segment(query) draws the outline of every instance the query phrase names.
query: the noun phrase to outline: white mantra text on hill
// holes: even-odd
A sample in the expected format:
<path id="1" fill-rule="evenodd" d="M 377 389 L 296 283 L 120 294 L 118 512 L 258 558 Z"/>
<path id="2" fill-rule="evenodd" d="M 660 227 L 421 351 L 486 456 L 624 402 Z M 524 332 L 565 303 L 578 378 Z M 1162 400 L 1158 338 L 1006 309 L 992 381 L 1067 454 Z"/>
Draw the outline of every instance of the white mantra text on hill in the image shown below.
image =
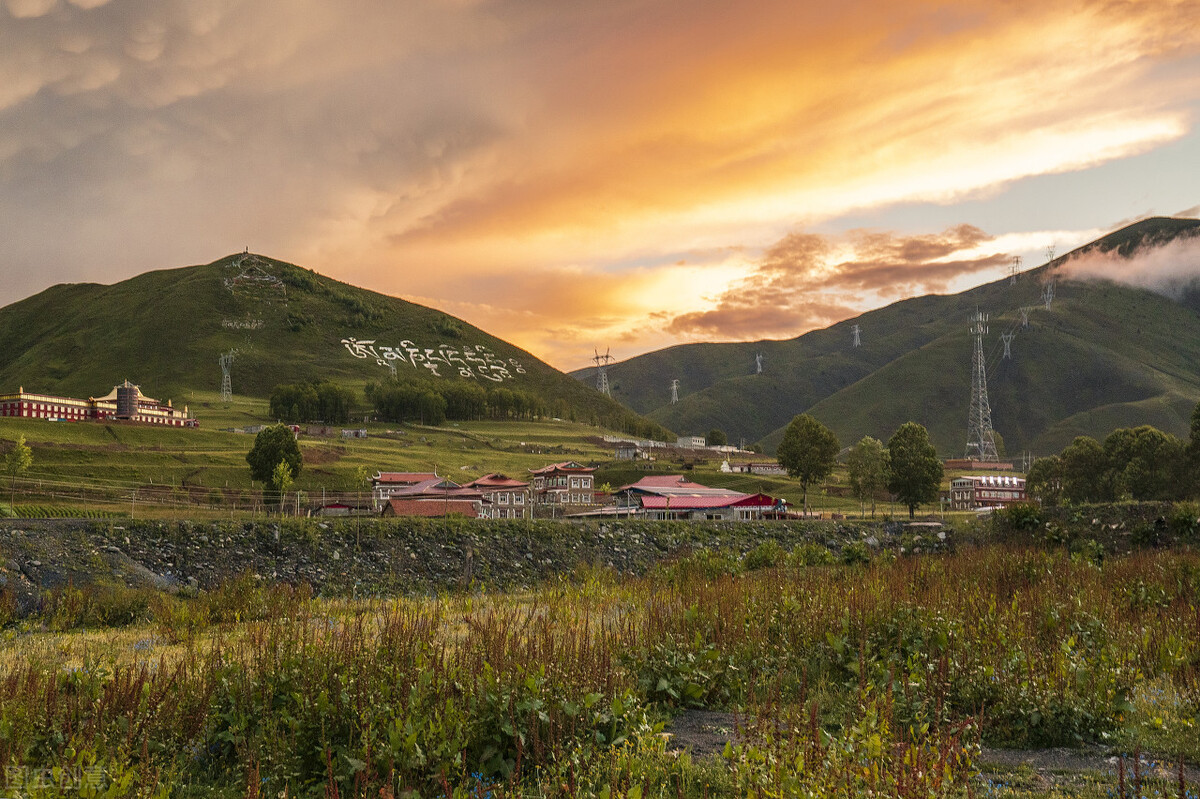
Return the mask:
<path id="1" fill-rule="evenodd" d="M 374 359 L 379 366 L 394 367 L 396 363 L 426 368 L 439 377 L 450 376 L 456 369 L 458 377 L 475 379 L 482 378 L 494 382 L 501 382 L 526 372 L 521 363 L 512 357 L 507 362 L 483 345 L 465 345 L 457 349 L 443 343 L 436 348 L 423 348 L 408 340 L 404 340 L 396 347 L 377 345 L 375 340 L 360 340 L 353 338 L 345 338 L 340 341 L 353 357 L 360 359 Z"/>

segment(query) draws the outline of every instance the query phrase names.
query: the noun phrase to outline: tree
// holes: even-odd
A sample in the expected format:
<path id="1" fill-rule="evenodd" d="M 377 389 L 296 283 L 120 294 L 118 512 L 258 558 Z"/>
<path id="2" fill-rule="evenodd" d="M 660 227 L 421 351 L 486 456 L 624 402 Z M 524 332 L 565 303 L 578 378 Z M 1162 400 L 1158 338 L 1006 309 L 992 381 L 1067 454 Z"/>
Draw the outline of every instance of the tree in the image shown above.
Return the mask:
<path id="1" fill-rule="evenodd" d="M 293 474 L 286 459 L 279 461 L 272 473 L 267 500 L 268 505 L 278 505 L 282 516 L 284 510 L 283 504 L 286 495 L 294 483 Z"/>
<path id="2" fill-rule="evenodd" d="M 725 446 L 728 442 L 728 438 L 725 432 L 718 428 L 714 428 L 709 431 L 706 437 L 706 442 L 708 446 Z"/>
<path id="3" fill-rule="evenodd" d="M 1062 462 L 1060 457 L 1056 455 L 1035 459 L 1026 476 L 1027 495 L 1031 498 L 1037 499 L 1044 505 L 1050 506 L 1057 505 L 1063 496 L 1062 473 Z"/>
<path id="4" fill-rule="evenodd" d="M 295 436 L 290 428 L 285 425 L 274 425 L 263 429 L 256 437 L 254 446 L 245 458 L 250 466 L 252 479 L 268 484 L 272 481 L 276 468 L 281 461 L 286 462 L 294 479 L 299 476 L 303 463 L 303 456 Z"/>
<path id="5" fill-rule="evenodd" d="M 865 436 L 851 448 L 847 458 L 850 485 L 855 497 L 860 500 L 860 512 L 862 512 L 867 499 L 871 500 L 873 517 L 875 513 L 875 500 L 877 493 L 885 487 L 887 479 L 887 453 L 882 442 L 870 436 Z"/>
<path id="6" fill-rule="evenodd" d="M 33 460 L 32 449 L 27 446 L 25 437 L 21 434 L 5 458 L 5 472 L 11 476 L 10 501 L 10 509 L 15 501 L 15 480 L 31 467 Z"/>
<path id="7" fill-rule="evenodd" d="M 907 422 L 898 429 L 889 440 L 887 447 L 889 464 L 888 489 L 897 499 L 908 507 L 910 518 L 914 518 L 916 508 L 923 504 L 936 501 L 939 496 L 944 469 L 925 427 L 915 422 Z"/>
<path id="8" fill-rule="evenodd" d="M 1111 488 L 1106 483 L 1107 460 L 1103 447 L 1093 438 L 1086 436 L 1079 436 L 1060 453 L 1062 490 L 1064 498 L 1073 503 L 1103 501 L 1111 498 Z"/>
<path id="9" fill-rule="evenodd" d="M 1103 449 L 1107 466 L 1106 482 L 1115 497 L 1128 496 L 1139 501 L 1180 499 L 1185 492 L 1187 468 L 1184 443 L 1177 438 L 1148 425 L 1135 428 L 1124 428 L 1113 431 L 1104 441 Z"/>
<path id="10" fill-rule="evenodd" d="M 804 498 L 804 510 L 807 515 L 807 489 L 810 484 L 825 479 L 831 473 L 841 447 L 836 435 L 827 427 L 808 413 L 795 416 L 786 429 L 777 451 L 777 458 L 792 477 L 800 480 Z"/>

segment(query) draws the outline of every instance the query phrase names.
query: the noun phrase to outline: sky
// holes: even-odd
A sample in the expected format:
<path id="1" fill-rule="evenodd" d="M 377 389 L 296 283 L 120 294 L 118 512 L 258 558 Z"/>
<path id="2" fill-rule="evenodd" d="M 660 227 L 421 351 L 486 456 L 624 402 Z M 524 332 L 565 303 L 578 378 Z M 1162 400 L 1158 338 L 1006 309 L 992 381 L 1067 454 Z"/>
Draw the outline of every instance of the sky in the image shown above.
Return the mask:
<path id="1" fill-rule="evenodd" d="M 1146 215 L 1200 216 L 1200 0 L 1061 2 L 1041 0 L 852 0 L 841 2 L 687 0 L 0 0 L 0 305 L 62 282 L 116 282 L 151 269 L 206 263 L 246 248 L 364 287 L 439 308 L 512 342 L 565 371 L 587 366 L 596 349 L 620 360 L 677 343 L 789 338 L 911 295 L 957 291 L 1007 275 L 1015 256 L 1026 269 Z"/>

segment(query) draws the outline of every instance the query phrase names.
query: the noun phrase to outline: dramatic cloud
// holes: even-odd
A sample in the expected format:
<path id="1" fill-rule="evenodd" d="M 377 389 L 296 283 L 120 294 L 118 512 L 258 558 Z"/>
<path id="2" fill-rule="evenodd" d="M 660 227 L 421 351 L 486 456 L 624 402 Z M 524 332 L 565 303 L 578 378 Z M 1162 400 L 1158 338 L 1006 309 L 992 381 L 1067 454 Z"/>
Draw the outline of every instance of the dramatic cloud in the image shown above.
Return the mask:
<path id="1" fill-rule="evenodd" d="M 5 241 L 3 303 L 61 281 L 118 280 L 152 268 L 207 262 L 246 246 L 356 283 L 452 310 L 566 368 L 582 364 L 594 341 L 626 341 L 633 352 L 691 337 L 773 331 L 780 336 L 901 294 L 945 285 L 983 266 L 962 233 L 906 237 L 907 254 L 888 237 L 837 237 L 825 256 L 784 251 L 807 244 L 785 239 L 760 259 L 763 246 L 798 228 L 838 230 L 842 215 L 919 204 L 992 199 L 1023 178 L 1094 169 L 1189 139 L 1200 94 L 1200 0 L 1155 3 L 1087 0 L 1071 5 L 983 0 L 827 3 L 640 0 L 572 4 L 548 0 L 344 0 L 0 0 L 0 237 Z M 758 311 L 734 296 L 739 290 L 771 292 L 774 301 Z M 1183 183 L 1187 170 L 1163 169 L 1155 188 Z"/>
<path id="2" fill-rule="evenodd" d="M 899 236 L 887 232 L 854 231 L 837 238 L 803 233 L 791 234 L 767 250 L 757 269 L 719 297 L 712 309 L 681 314 L 670 321 L 667 330 L 675 334 L 734 339 L 792 336 L 837 322 L 893 297 L 942 292 L 964 277 L 977 279 L 1010 263 L 1004 253 L 976 254 L 994 239 L 974 226 L 962 225 L 937 235 Z"/>
<path id="3" fill-rule="evenodd" d="M 1071 259 L 1057 268 L 1056 272 L 1061 280 L 1102 280 L 1147 289 L 1176 300 L 1200 296 L 1200 234 L 1175 239 L 1161 246 L 1138 250 L 1130 257 L 1126 258 L 1114 251 L 1105 253 L 1094 250 Z"/>

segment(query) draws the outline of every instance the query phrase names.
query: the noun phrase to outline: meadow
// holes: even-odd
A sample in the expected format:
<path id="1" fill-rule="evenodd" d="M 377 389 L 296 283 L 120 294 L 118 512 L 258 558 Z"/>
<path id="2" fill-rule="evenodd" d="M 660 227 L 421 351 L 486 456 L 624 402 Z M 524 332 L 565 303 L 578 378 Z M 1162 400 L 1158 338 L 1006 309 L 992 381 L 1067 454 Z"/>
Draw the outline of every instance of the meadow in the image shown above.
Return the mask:
<path id="1" fill-rule="evenodd" d="M 1107 756 L 1127 755 L 1113 774 L 1084 774 L 1053 789 L 1061 796 L 1195 796 L 1194 765 L 1200 757 L 1200 558 L 1192 551 L 1143 551 L 1105 557 L 1102 550 L 993 545 L 941 556 L 904 557 L 846 549 L 839 558 L 815 543 L 787 551 L 769 542 L 743 555 L 700 549 L 664 562 L 638 578 L 587 567 L 529 591 L 509 595 L 474 592 L 370 602 L 313 599 L 305 590 L 244 579 L 190 597 L 158 594 L 110 599 L 139 609 L 119 625 L 74 629 L 64 608 L 49 604 L 40 616 L 8 627 L 0 664 L 0 750 L 10 794 L 34 796 L 342 796 L 551 797 L 1032 796 L 1049 792 L 1025 770 L 999 771 L 985 761 L 994 748 L 1097 747 Z M 729 713 L 728 745 L 711 755 L 675 751 L 671 719 L 699 708 Z"/>
<path id="2" fill-rule="evenodd" d="M 232 431 L 268 421 L 266 400 L 236 397 L 227 409 L 215 395 L 195 392 L 188 399 L 203 424 L 199 430 L 165 429 L 129 424 L 61 423 L 29 419 L 0 418 L 0 441 L 13 441 L 23 435 L 33 451 L 33 466 L 10 487 L 17 515 L 26 515 L 77 505 L 104 514 L 143 517 L 223 517 L 264 511 L 244 457 L 254 444 L 254 436 Z M 685 473 L 705 485 L 780 496 L 797 505 L 803 497 L 798 484 L 786 477 L 721 473 L 719 457 L 666 457 L 652 464 L 615 462 L 613 447 L 597 443 L 606 430 L 566 420 L 450 422 L 439 427 L 391 423 L 364 423 L 368 438 L 300 436 L 305 465 L 294 489 L 302 493 L 300 505 L 337 494 L 363 497 L 369 488 L 362 478 L 378 471 L 434 471 L 461 483 L 494 471 L 518 477 L 549 463 L 571 459 L 598 465 L 597 486 L 615 488 L 651 473 Z M 838 469 L 828 485 L 809 491 L 809 506 L 826 513 L 859 514 L 861 505 L 849 495 L 844 469 Z M 877 505 L 880 516 L 892 511 L 885 500 Z M 8 496 L 2 496 L 0 506 L 8 506 Z M 53 515 L 72 515 L 57 509 Z"/>

